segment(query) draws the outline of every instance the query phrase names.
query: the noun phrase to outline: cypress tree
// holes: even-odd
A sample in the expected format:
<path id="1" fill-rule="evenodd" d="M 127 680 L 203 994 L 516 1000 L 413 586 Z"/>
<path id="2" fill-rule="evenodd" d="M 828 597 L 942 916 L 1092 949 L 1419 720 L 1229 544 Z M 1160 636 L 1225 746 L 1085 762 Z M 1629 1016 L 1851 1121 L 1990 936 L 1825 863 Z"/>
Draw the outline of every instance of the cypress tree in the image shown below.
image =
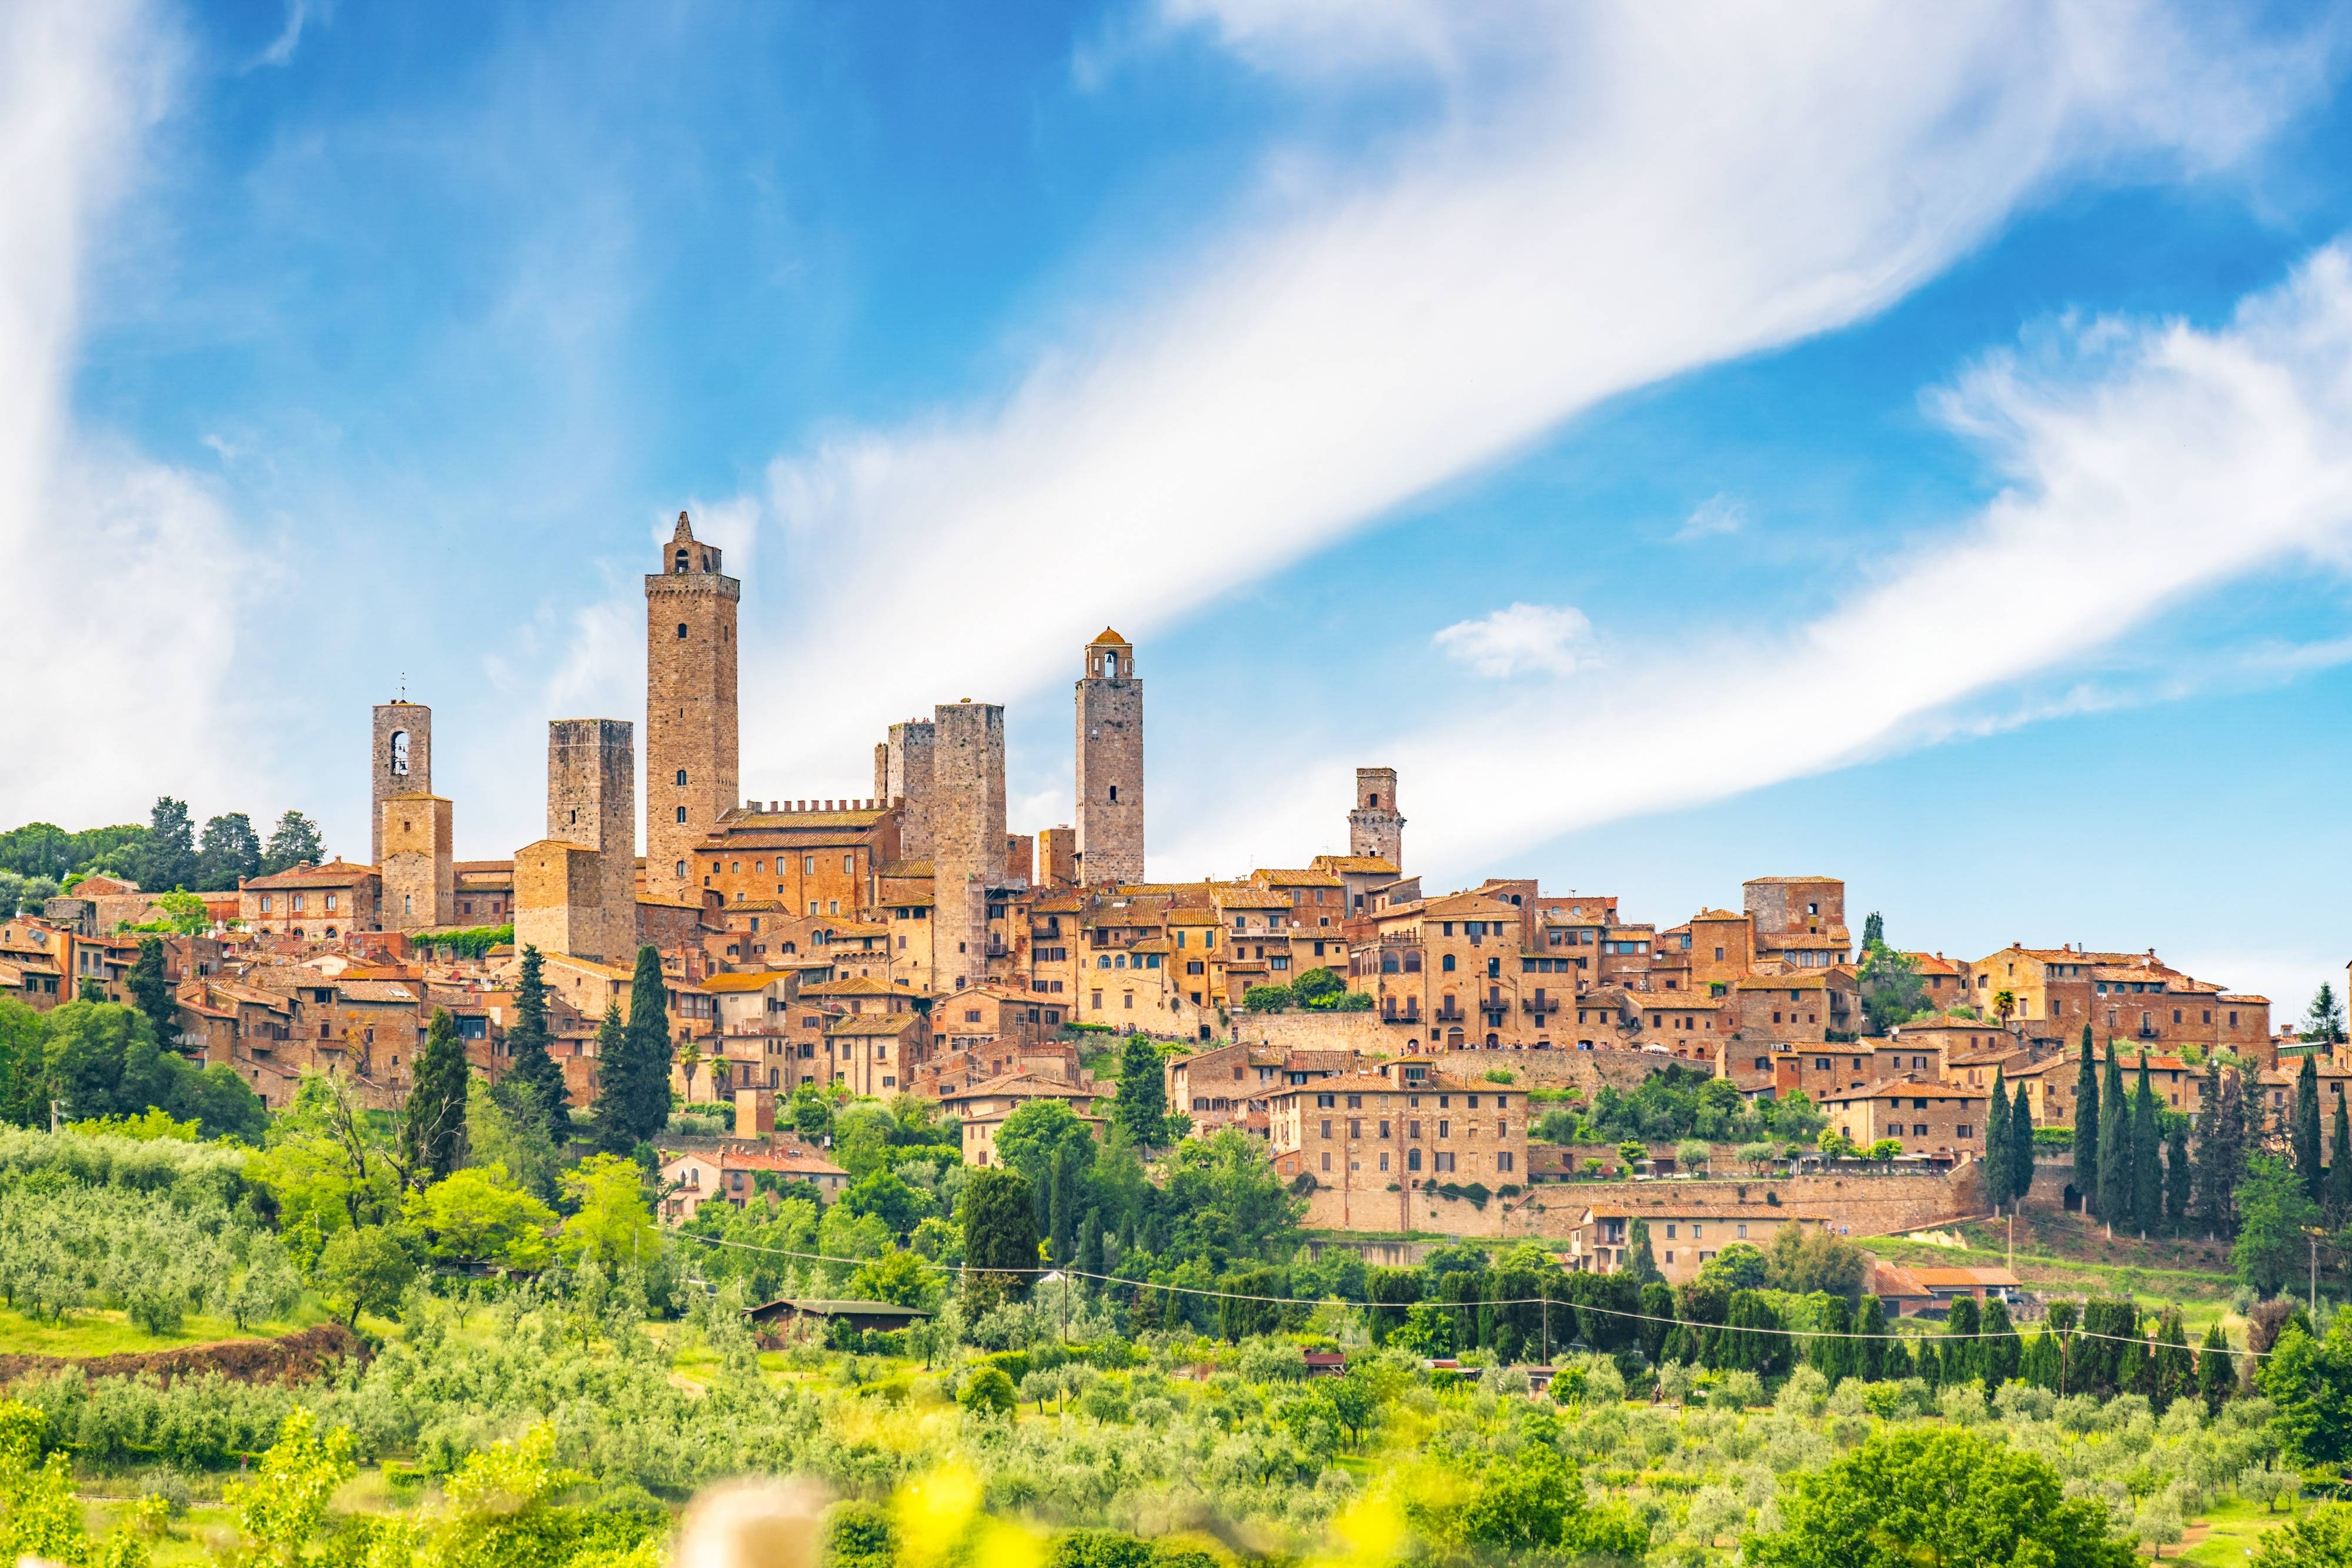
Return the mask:
<path id="1" fill-rule="evenodd" d="M 1087 1210 L 1081 1226 L 1077 1266 L 1081 1272 L 1092 1276 L 1099 1276 L 1107 1272 L 1103 1227 L 1099 1208 L 1091 1207 Z"/>
<path id="2" fill-rule="evenodd" d="M 2295 1093 L 2291 1113 L 2290 1134 L 2294 1169 L 2303 1181 L 2308 1197 L 2316 1203 L 2324 1197 L 2322 1153 L 2315 1053 L 2306 1051 L 2297 1074 Z"/>
<path id="3" fill-rule="evenodd" d="M 1863 1336 L 1857 1343 L 1861 1364 L 1861 1375 L 1867 1381 L 1877 1381 L 1886 1375 L 1888 1342 L 1881 1338 L 1886 1332 L 1886 1322 L 1883 1302 L 1874 1293 L 1865 1293 L 1857 1326 L 1857 1333 Z"/>
<path id="4" fill-rule="evenodd" d="M 1122 1047 L 1118 1092 L 1110 1107 L 1111 1118 L 1125 1129 L 1138 1148 L 1154 1148 L 1167 1142 L 1167 1108 L 1163 1063 L 1158 1049 L 1145 1034 L 1130 1033 Z"/>
<path id="5" fill-rule="evenodd" d="M 2101 1121 L 2099 1090 L 2090 1025 L 2086 1022 L 2082 1032 L 2075 1092 L 2074 1156 L 2074 1179 L 2086 1212 L 2095 1215 L 2100 1212 L 2098 1196 L 2102 1171 L 2099 1145 Z"/>
<path id="6" fill-rule="evenodd" d="M 2242 1176 L 2248 1134 L 2244 1076 L 2242 1071 L 2231 1071 L 2224 1082 L 2217 1128 L 2213 1181 L 2217 1191 L 2219 1228 L 2216 1235 L 2225 1238 L 2234 1233 L 2237 1226 L 2236 1188 Z"/>
<path id="7" fill-rule="evenodd" d="M 1974 1337 L 1981 1328 L 1979 1306 L 1974 1298 L 1961 1294 L 1952 1301 L 1948 1321 L 1946 1343 L 1938 1347 L 1942 1364 L 1942 1381 L 1947 1384 L 1958 1384 L 1982 1375 L 1982 1343 Z"/>
<path id="8" fill-rule="evenodd" d="M 404 1150 L 410 1166 L 411 1178 L 419 1187 L 446 1176 L 463 1163 L 466 1142 L 465 1113 L 470 1072 L 464 1047 L 446 1009 L 436 1009 L 429 1022 L 425 1048 L 415 1062 L 411 1092 L 406 1103 L 404 1127 Z"/>
<path id="9" fill-rule="evenodd" d="M 2062 1360 L 2058 1339 L 2054 1333 L 2046 1329 L 2024 1343 L 2020 1360 L 2020 1379 L 2033 1387 L 2057 1392 L 2062 1379 Z"/>
<path id="10" fill-rule="evenodd" d="M 1821 1369 L 1832 1386 L 1847 1378 L 1861 1375 L 1864 1363 L 1861 1342 L 1852 1337 L 1856 1326 L 1846 1298 L 1834 1294 L 1829 1298 L 1822 1314 L 1822 1359 Z"/>
<path id="11" fill-rule="evenodd" d="M 629 1121 L 630 1070 L 627 1059 L 627 1033 L 616 1002 L 609 1004 L 596 1034 L 597 1085 L 592 1111 L 598 1146 L 605 1151 L 625 1154 L 634 1147 L 635 1141 Z"/>
<path id="12" fill-rule="evenodd" d="M 509 1103 L 516 1103 L 524 1093 L 530 1098 L 525 1113 L 543 1122 L 560 1152 L 572 1134 L 562 1069 L 550 1054 L 546 998 L 541 956 L 535 946 L 524 947 L 516 995 L 515 1019 L 506 1033 L 509 1065 L 501 1087 L 509 1087 Z"/>
<path id="13" fill-rule="evenodd" d="M 2031 1194 L 2035 1166 L 2035 1132 L 2031 1106 L 2021 1088 L 2013 1098 L 2011 1114 L 2011 1132 L 2009 1150 L 2012 1201 L 2019 1208 Z"/>
<path id="14" fill-rule="evenodd" d="M 1636 1281 L 1643 1287 L 1663 1282 L 1663 1274 L 1655 1261 L 1652 1246 L 1650 1230 L 1646 1219 L 1635 1218 L 1631 1224 L 1627 1250 L 1627 1265 Z"/>
<path id="15" fill-rule="evenodd" d="M 2011 1113 L 2009 1098 L 2002 1072 L 1997 1067 L 1986 1128 L 1985 1183 L 1988 1196 L 1997 1214 L 2012 1196 L 2012 1162 L 2011 1156 Z"/>
<path id="16" fill-rule="evenodd" d="M 2229 1352 L 2227 1341 L 2217 1320 L 2209 1330 L 2200 1344 L 2197 1358 L 2197 1388 L 2210 1414 L 2218 1414 L 2221 1406 L 2232 1394 L 2236 1381 L 2234 1361 Z"/>
<path id="17" fill-rule="evenodd" d="M 2210 1058 L 2193 1129 L 2193 1215 L 2210 1239 L 2223 1233 L 2228 1205 L 2229 1182 L 2219 1158 L 2220 1123 L 2224 1092 L 2219 1056 Z"/>
<path id="18" fill-rule="evenodd" d="M 964 1291 L 967 1310 L 975 1317 L 1003 1302 L 1027 1299 L 1038 1256 L 1034 1199 L 1029 1183 L 1017 1173 L 1002 1166 L 982 1166 L 971 1171 L 961 1201 L 964 1231 Z"/>
<path id="19" fill-rule="evenodd" d="M 2174 1401 L 2195 1391 L 2195 1362 L 2186 1341 L 2183 1322 L 2177 1308 L 2167 1309 L 2160 1322 L 2152 1355 L 2151 1375 L 2153 1388 L 2151 1399 L 2159 1412 L 2169 1407 Z"/>
<path id="20" fill-rule="evenodd" d="M 152 1024 L 157 1044 L 167 1050 L 177 1050 L 181 1032 L 178 1021 L 178 1006 L 173 988 L 165 974 L 163 938 L 152 935 L 142 937 L 138 946 L 138 957 L 127 978 L 127 986 L 137 1007 Z"/>
<path id="21" fill-rule="evenodd" d="M 671 1113 L 673 1050 L 667 1017 L 667 990 L 662 977 L 658 948 L 646 944 L 638 949 L 632 987 L 625 1052 L 629 1064 L 627 1114 L 632 1145 L 649 1141 L 661 1132 Z"/>
<path id="22" fill-rule="evenodd" d="M 2131 1145 L 2133 1155 L 2132 1217 L 2135 1228 L 2144 1237 L 2161 1228 L 2164 1207 L 2163 1175 L 2160 1164 L 2161 1139 L 2148 1068 L 2148 1052 L 2142 1049 L 2132 1102 Z"/>
<path id="23" fill-rule="evenodd" d="M 2164 1211 L 2168 1229 L 2176 1235 L 2183 1232 L 2191 1194 L 2193 1177 L 2188 1148 L 2187 1118 L 2176 1115 L 2168 1118 L 2165 1147 Z"/>
<path id="24" fill-rule="evenodd" d="M 2332 1159 L 2328 1166 L 2326 1207 L 2332 1218 L 2339 1225 L 2352 1224 L 2352 1113 L 2347 1113 L 2347 1097 L 2338 1096 L 2336 1102 L 2332 1130 Z"/>
<path id="25" fill-rule="evenodd" d="M 1979 1343 L 1979 1369 L 1984 1378 L 1989 1397 L 2003 1383 L 2017 1379 L 2021 1372 L 2023 1345 L 2011 1320 L 2005 1301 L 1996 1296 L 1988 1300 L 1983 1309 L 1981 1328 L 1989 1337 Z"/>
<path id="26" fill-rule="evenodd" d="M 2128 1111 L 2112 1037 L 2108 1041 L 2099 1091 L 2096 1181 L 2098 1198 L 2096 1213 L 2107 1225 L 2110 1234 L 2118 1220 L 2129 1225 L 2132 1196 L 2130 1128 Z"/>

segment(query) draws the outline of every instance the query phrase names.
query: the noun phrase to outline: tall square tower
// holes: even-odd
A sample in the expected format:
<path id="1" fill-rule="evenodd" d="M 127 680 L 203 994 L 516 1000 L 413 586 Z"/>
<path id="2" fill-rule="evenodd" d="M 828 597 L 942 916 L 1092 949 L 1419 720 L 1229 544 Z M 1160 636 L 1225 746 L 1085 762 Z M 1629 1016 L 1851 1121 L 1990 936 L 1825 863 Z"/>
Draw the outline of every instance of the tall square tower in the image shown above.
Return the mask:
<path id="1" fill-rule="evenodd" d="M 1085 673 L 1076 685 L 1076 872 L 1081 882 L 1091 886 L 1139 883 L 1144 877 L 1143 695 L 1130 643 L 1108 628 L 1084 649 Z"/>
<path id="2" fill-rule="evenodd" d="M 594 893 L 593 909 L 577 906 L 566 918 L 573 955 L 627 964 L 636 947 L 635 763 L 633 726 L 627 721 L 605 719 L 551 720 L 548 798 L 548 841 L 571 845 L 593 856 L 593 863 L 581 862 L 577 856 L 541 857 L 563 863 L 563 896 L 576 904 L 588 890 Z M 519 910 L 524 898 L 519 864 L 517 897 Z"/>
<path id="3" fill-rule="evenodd" d="M 987 976 L 987 891 L 1003 885 L 1006 874 L 1007 812 L 1003 706 L 966 701 L 936 707 L 931 800 L 934 878 L 934 977 L 939 989 L 949 990 L 982 981 Z"/>
<path id="4" fill-rule="evenodd" d="M 431 794 L 431 709 L 424 705 L 408 702 L 404 697 L 374 707 L 372 735 L 371 841 L 370 863 L 381 868 L 384 853 L 383 815 L 386 800 L 396 794 Z"/>
<path id="5" fill-rule="evenodd" d="M 912 719 L 889 727 L 885 749 L 882 802 L 885 809 L 903 801 L 900 855 L 908 860 L 928 859 L 934 853 L 933 788 L 937 727 L 935 721 Z"/>
<path id="6" fill-rule="evenodd" d="M 688 515 L 681 511 L 658 571 L 645 578 L 647 616 L 646 890 L 653 896 L 679 899 L 690 896 L 694 849 L 735 803 L 739 785 L 738 622 L 740 582 L 722 573 L 720 549 L 694 538 Z"/>
<path id="7" fill-rule="evenodd" d="M 1349 817 L 1350 856 L 1386 860 L 1402 874 L 1402 830 L 1405 821 L 1397 809 L 1397 772 L 1391 768 L 1359 768 L 1356 772 L 1356 803 Z"/>
<path id="8" fill-rule="evenodd" d="M 390 795 L 382 804 L 377 828 L 382 848 L 378 862 L 383 892 L 382 925 L 387 930 L 408 931 L 449 925 L 455 922 L 453 802 L 428 792 Z"/>

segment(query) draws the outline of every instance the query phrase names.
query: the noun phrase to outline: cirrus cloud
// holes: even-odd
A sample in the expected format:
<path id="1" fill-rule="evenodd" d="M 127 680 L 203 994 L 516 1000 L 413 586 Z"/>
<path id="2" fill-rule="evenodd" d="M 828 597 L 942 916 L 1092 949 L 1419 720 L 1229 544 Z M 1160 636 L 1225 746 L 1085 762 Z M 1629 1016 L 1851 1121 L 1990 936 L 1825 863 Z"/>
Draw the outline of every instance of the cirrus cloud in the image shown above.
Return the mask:
<path id="1" fill-rule="evenodd" d="M 1432 643 L 1449 657 L 1481 675 L 1497 679 L 1535 673 L 1566 675 L 1594 663 L 1592 627 L 1587 615 L 1573 607 L 1515 603 L 1482 617 L 1441 628 L 1432 638 Z"/>

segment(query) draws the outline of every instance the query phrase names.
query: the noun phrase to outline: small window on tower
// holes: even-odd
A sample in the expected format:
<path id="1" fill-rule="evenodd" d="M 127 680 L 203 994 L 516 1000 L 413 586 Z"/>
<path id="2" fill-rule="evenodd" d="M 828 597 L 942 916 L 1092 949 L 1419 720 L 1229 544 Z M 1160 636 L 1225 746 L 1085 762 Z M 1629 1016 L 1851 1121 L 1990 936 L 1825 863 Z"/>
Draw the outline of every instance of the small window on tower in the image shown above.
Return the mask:
<path id="1" fill-rule="evenodd" d="M 1380 803 L 1378 795 L 1374 793 L 1368 797 L 1369 809 L 1378 809 Z"/>
<path id="2" fill-rule="evenodd" d="M 686 769 L 681 768 L 677 770 L 675 781 L 677 786 L 682 787 L 688 785 L 688 773 Z"/>
<path id="3" fill-rule="evenodd" d="M 676 635 L 680 641 L 688 638 L 688 627 L 686 623 L 677 623 Z"/>
<path id="4" fill-rule="evenodd" d="M 1117 785 L 1113 784 L 1108 787 L 1108 803 L 1117 803 L 1118 796 Z"/>
<path id="5" fill-rule="evenodd" d="M 389 740 L 388 771 L 394 776 L 404 776 L 409 773 L 409 737 L 406 731 L 394 731 Z"/>
<path id="6" fill-rule="evenodd" d="M 687 809 L 683 806 L 676 808 L 675 820 L 679 825 L 687 822 Z"/>

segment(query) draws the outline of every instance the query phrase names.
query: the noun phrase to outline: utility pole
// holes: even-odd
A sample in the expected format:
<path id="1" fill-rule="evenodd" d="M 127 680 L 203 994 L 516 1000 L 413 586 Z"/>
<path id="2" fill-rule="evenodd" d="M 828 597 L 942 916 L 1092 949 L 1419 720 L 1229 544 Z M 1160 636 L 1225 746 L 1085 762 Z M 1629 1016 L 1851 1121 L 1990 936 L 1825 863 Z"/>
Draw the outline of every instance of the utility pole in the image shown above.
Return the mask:
<path id="1" fill-rule="evenodd" d="M 2010 1273 L 2014 1277 L 2014 1226 L 2015 1215 L 2013 1211 L 2008 1216 L 2007 1267 Z"/>

